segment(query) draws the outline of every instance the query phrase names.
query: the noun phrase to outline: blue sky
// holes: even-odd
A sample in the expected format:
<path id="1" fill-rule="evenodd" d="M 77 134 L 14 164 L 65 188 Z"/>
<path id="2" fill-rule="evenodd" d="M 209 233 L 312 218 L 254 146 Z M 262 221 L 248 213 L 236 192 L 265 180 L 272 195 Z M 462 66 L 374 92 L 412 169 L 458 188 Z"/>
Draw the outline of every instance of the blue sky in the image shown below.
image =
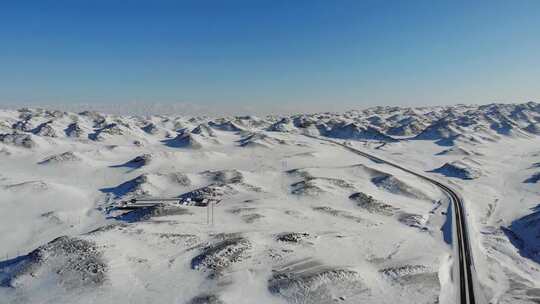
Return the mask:
<path id="1" fill-rule="evenodd" d="M 307 108 L 316 105 L 328 108 L 361 107 L 376 105 L 414 105 L 503 102 L 540 100 L 540 0 L 445 1 L 431 0 L 390 1 L 302 0 L 242 1 L 229 0 L 163 1 L 70 0 L 66 1 L 0 1 L 0 104 L 59 103 L 185 102 L 210 106 L 273 106 L 299 105 Z"/>

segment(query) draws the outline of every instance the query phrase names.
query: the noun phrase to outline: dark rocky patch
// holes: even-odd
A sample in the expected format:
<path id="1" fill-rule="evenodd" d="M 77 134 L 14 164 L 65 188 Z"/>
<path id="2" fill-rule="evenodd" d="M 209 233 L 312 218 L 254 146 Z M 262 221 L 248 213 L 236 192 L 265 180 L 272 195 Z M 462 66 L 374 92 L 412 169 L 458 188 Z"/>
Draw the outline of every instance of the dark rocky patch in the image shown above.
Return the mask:
<path id="1" fill-rule="evenodd" d="M 203 174 L 207 175 L 215 182 L 226 184 L 242 183 L 244 181 L 244 177 L 242 173 L 242 172 L 233 169 L 231 170 L 207 171 L 203 172 Z"/>
<path id="2" fill-rule="evenodd" d="M 191 264 L 191 268 L 193 269 L 210 273 L 210 277 L 213 278 L 221 276 L 225 270 L 233 264 L 245 260 L 247 251 L 251 248 L 251 243 L 245 237 L 236 237 L 232 237 L 223 239 L 208 246 L 202 249 L 201 253 L 192 259 Z"/>
<path id="3" fill-rule="evenodd" d="M 192 299 L 189 303 L 190 304 L 225 304 L 225 302 L 224 302 L 216 296 L 214 295 L 201 295 Z"/>
<path id="4" fill-rule="evenodd" d="M 213 184 L 200 188 L 194 190 L 183 194 L 179 196 L 183 204 L 189 205 L 200 206 L 205 207 L 209 200 L 220 201 L 224 196 L 236 193 L 236 191 L 231 187 L 225 184 Z"/>
<path id="5" fill-rule="evenodd" d="M 77 138 L 81 137 L 84 133 L 83 129 L 80 127 L 78 123 L 72 123 L 68 125 L 68 126 L 64 131 L 66 135 L 66 136 L 70 137 Z"/>
<path id="6" fill-rule="evenodd" d="M 384 215 L 389 216 L 393 215 L 398 209 L 390 205 L 377 200 L 371 196 L 361 192 L 356 192 L 349 196 L 349 200 L 350 199 L 356 202 L 358 206 L 362 208 L 371 213 L 375 213 Z"/>
<path id="7" fill-rule="evenodd" d="M 354 123 L 340 122 L 324 132 L 324 136 L 342 139 L 367 140 L 372 140 L 388 142 L 394 142 L 397 140 L 390 136 L 386 135 L 376 128 L 372 126 L 366 126 L 360 125 L 354 121 Z"/>
<path id="8" fill-rule="evenodd" d="M 281 296 L 289 303 L 333 303 L 342 299 L 349 299 L 353 301 L 359 295 L 369 291 L 356 271 L 341 269 L 336 269 L 328 267 L 318 267 L 297 272 L 289 271 L 275 272 L 268 283 L 268 288 L 271 293 Z"/>
<path id="9" fill-rule="evenodd" d="M 277 241 L 291 243 L 301 243 L 308 239 L 312 238 L 312 237 L 309 233 L 293 232 L 284 232 L 277 235 L 276 238 Z"/>
<path id="10" fill-rule="evenodd" d="M 347 181 L 341 179 L 322 177 L 314 177 L 309 175 L 309 173 L 305 173 L 306 178 L 302 181 L 295 183 L 291 184 L 292 190 L 291 194 L 300 195 L 318 195 L 323 193 L 326 191 L 320 186 L 316 183 L 323 183 L 331 187 L 337 187 L 343 189 L 354 189 L 354 185 Z"/>
<path id="11" fill-rule="evenodd" d="M 106 278 L 107 266 L 100 251 L 95 243 L 84 239 L 62 236 L 36 249 L 25 256 L 22 256 L 12 260 L 6 261 L 0 263 L 1 286 L 18 287 L 20 280 L 24 277 L 36 279 L 43 275 L 43 272 L 50 271 L 58 274 L 57 278 L 60 284 L 66 287 L 74 287 L 97 286 L 103 284 Z"/>
<path id="12" fill-rule="evenodd" d="M 189 186 L 191 185 L 191 181 L 187 175 L 183 173 L 179 172 L 171 172 L 173 173 L 168 173 L 167 175 L 172 182 L 179 185 L 185 186 Z"/>
<path id="13" fill-rule="evenodd" d="M 37 145 L 36 144 L 32 138 L 31 135 L 14 132 L 15 133 L 7 134 L 0 134 L 0 142 L 6 144 L 29 149 L 33 148 Z"/>
<path id="14" fill-rule="evenodd" d="M 394 136 L 407 136 L 416 135 L 420 133 L 425 129 L 425 125 L 413 118 L 409 119 L 404 120 L 406 121 L 400 121 L 399 123 L 401 124 L 392 127 L 387 130 L 386 134 Z"/>
<path id="15" fill-rule="evenodd" d="M 31 131 L 33 128 L 30 121 L 28 120 L 32 117 L 29 118 L 15 122 L 11 127 L 14 131 L 28 132 L 32 132 Z"/>
<path id="16" fill-rule="evenodd" d="M 49 122 L 43 123 L 37 126 L 32 132 L 36 135 L 47 137 L 57 137 L 57 135 L 55 131 L 52 127 L 51 124 L 52 123 L 50 120 Z"/>
<path id="17" fill-rule="evenodd" d="M 104 135 L 122 135 L 125 133 L 124 132 L 121 128 L 118 123 L 113 123 L 107 124 L 103 122 L 104 126 L 100 123 L 98 127 L 99 129 L 95 131 L 95 132 L 88 135 L 89 140 L 99 141 L 104 140 Z"/>
<path id="18" fill-rule="evenodd" d="M 421 215 L 416 214 L 406 213 L 403 212 L 398 215 L 398 220 L 399 222 L 408 226 L 423 229 L 424 227 L 425 222 L 425 218 Z"/>
<path id="19" fill-rule="evenodd" d="M 37 164 L 43 164 L 41 165 L 48 164 L 58 163 L 73 162 L 77 162 L 82 160 L 79 156 L 75 155 L 72 151 L 68 151 L 63 153 L 50 156 L 46 158 Z"/>
<path id="20" fill-rule="evenodd" d="M 399 265 L 401 266 L 394 267 L 390 267 L 382 269 L 379 272 L 388 277 L 394 279 L 398 279 L 404 276 L 411 275 L 419 274 L 427 272 L 431 271 L 430 270 L 429 268 L 423 265 Z"/>
<path id="21" fill-rule="evenodd" d="M 315 196 L 321 194 L 325 192 L 322 188 L 318 186 L 312 181 L 301 181 L 291 185 L 293 189 L 292 189 L 291 193 L 297 195 L 308 195 Z"/>

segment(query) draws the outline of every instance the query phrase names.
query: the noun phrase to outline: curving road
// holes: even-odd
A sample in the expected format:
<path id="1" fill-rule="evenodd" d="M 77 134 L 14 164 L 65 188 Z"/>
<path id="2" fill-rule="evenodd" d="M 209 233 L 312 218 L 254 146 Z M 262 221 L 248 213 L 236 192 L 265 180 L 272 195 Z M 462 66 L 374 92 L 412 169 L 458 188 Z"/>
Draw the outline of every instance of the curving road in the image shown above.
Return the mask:
<path id="1" fill-rule="evenodd" d="M 463 205 L 463 199 L 451 188 L 436 180 L 413 171 L 391 162 L 351 147 L 345 144 L 328 139 L 309 135 L 304 135 L 308 137 L 332 143 L 340 146 L 354 153 L 369 159 L 378 163 L 384 163 L 416 176 L 438 187 L 448 198 L 452 204 L 454 216 L 453 234 L 457 237 L 452 239 L 458 241 L 454 243 L 455 258 L 458 262 L 457 266 L 457 270 L 459 278 L 456 303 L 463 304 L 485 304 L 486 302 L 480 290 L 480 286 L 477 281 L 469 240 L 465 213 Z"/>

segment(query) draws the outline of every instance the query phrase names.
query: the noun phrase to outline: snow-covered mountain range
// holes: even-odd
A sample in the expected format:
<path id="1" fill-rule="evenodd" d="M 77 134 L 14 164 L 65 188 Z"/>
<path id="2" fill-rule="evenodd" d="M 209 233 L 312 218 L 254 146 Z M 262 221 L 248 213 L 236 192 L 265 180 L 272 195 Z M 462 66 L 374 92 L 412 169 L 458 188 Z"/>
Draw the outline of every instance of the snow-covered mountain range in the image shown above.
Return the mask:
<path id="1" fill-rule="evenodd" d="M 191 117 L 178 115 L 122 116 L 87 111 L 78 113 L 38 109 L 0 110 L 0 303 L 106 303 L 391 303 L 453 303 L 451 232 L 448 205 L 440 191 L 426 182 L 384 164 L 372 162 L 317 137 L 335 140 L 380 156 L 450 183 L 464 196 L 469 217 L 476 267 L 487 298 L 494 303 L 532 303 L 540 298 L 540 212 L 538 208 L 540 189 L 540 104 L 532 102 L 520 104 L 463 105 L 415 108 L 379 107 L 345 112 L 270 116 Z M 126 209 L 134 198 L 176 198 L 176 203 Z"/>

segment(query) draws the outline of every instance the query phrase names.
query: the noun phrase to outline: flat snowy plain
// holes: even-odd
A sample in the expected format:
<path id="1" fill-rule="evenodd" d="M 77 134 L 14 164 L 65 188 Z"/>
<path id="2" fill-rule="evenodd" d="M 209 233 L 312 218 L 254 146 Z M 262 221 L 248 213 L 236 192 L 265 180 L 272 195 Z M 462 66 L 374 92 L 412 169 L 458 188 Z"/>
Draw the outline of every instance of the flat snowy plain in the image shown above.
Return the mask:
<path id="1" fill-rule="evenodd" d="M 357 111 L 257 118 L 252 116 L 218 118 L 171 116 L 118 116 L 92 112 L 72 113 L 36 109 L 0 110 L 0 303 L 455 303 L 450 211 L 447 200 L 436 187 L 395 168 L 368 160 L 336 145 L 304 134 L 333 139 L 443 181 L 464 196 L 476 270 L 486 298 L 493 303 L 540 303 L 540 104 L 530 104 L 412 108 L 380 107 Z M 128 210 L 118 208 L 133 198 L 145 197 L 178 198 L 185 203 Z M 213 224 L 207 222 L 205 199 L 216 200 Z"/>

